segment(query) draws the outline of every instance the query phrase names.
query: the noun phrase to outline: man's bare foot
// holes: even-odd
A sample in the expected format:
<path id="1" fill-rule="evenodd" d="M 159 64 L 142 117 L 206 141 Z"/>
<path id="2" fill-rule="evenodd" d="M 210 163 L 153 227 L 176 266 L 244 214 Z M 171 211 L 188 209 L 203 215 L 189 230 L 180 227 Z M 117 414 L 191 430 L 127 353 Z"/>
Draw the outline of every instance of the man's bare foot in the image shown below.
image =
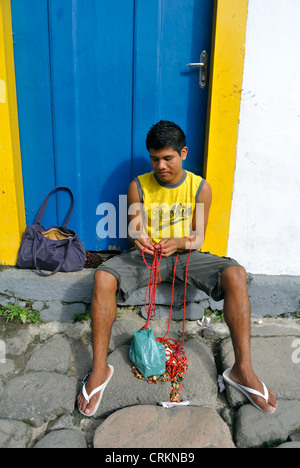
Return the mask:
<path id="1" fill-rule="evenodd" d="M 109 376 L 111 371 L 108 365 L 103 373 L 99 374 L 93 371 L 89 376 L 87 381 L 85 384 L 87 394 L 90 395 L 93 390 L 103 384 L 107 380 Z M 81 390 L 77 398 L 77 402 L 79 411 L 80 411 L 88 416 L 92 413 L 100 397 L 101 390 L 91 397 L 89 402 L 84 398 L 82 390 Z"/>
<path id="2" fill-rule="evenodd" d="M 253 371 L 247 372 L 242 372 L 234 366 L 233 366 L 230 372 L 231 379 L 243 386 L 256 390 L 263 394 L 264 394 L 263 386 L 261 382 L 258 378 Z M 264 411 L 268 413 L 273 413 L 277 407 L 278 403 L 276 398 L 273 392 L 268 389 L 269 395 L 268 402 L 266 402 L 264 398 L 253 394 L 251 394 L 251 399 Z"/>

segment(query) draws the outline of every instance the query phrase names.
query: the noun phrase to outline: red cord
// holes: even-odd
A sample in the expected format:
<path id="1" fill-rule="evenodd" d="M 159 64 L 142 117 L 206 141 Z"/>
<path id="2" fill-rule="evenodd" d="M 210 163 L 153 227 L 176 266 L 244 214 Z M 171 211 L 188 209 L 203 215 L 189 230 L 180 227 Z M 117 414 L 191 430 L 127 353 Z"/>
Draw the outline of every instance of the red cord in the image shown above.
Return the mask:
<path id="1" fill-rule="evenodd" d="M 188 268 L 190 260 L 191 253 L 192 247 L 192 242 L 191 238 L 187 238 L 190 240 L 190 245 L 189 254 L 186 267 L 185 273 L 184 292 L 184 301 L 183 320 L 183 338 L 182 345 L 184 344 L 184 340 L 185 324 L 185 319 L 186 305 L 187 279 Z"/>
<path id="2" fill-rule="evenodd" d="M 161 282 L 158 266 L 159 266 L 161 260 L 163 248 L 162 248 L 161 244 L 154 244 L 154 256 L 151 261 L 151 265 L 150 267 L 145 259 L 144 253 L 145 247 L 142 251 L 142 254 L 145 264 L 150 271 L 150 277 L 147 288 L 145 296 L 145 308 L 148 314 L 146 325 L 142 328 L 148 328 L 150 318 L 155 315 L 155 306 L 156 285 Z M 182 346 L 184 343 L 185 320 L 186 306 L 187 276 L 191 253 L 192 248 L 192 242 L 190 238 L 186 238 L 190 240 L 190 246 L 188 258 L 185 271 L 184 291 L 183 314 L 183 340 L 181 344 Z M 169 318 L 167 331 L 163 338 L 164 340 L 169 332 L 170 325 L 171 321 L 173 302 L 174 291 L 175 281 L 175 276 L 177 263 L 179 256 L 178 252 L 174 264 L 173 273 L 171 299 Z M 147 296 L 149 290 L 149 305 L 147 310 Z M 154 308 L 154 314 L 151 315 L 152 308 Z M 160 281 L 157 281 L 157 276 L 159 275 Z M 158 249 L 161 252 L 158 258 Z"/>
<path id="3" fill-rule="evenodd" d="M 189 237 L 190 242 L 190 246 L 188 258 L 185 271 L 184 290 L 183 321 L 183 339 L 181 345 L 175 340 L 170 338 L 166 338 L 169 332 L 171 320 L 172 312 L 176 269 L 179 253 L 177 254 L 174 265 L 173 271 L 172 288 L 168 327 L 167 331 L 163 338 L 155 338 L 166 347 L 170 349 L 169 357 L 166 361 L 166 369 L 172 379 L 173 383 L 183 379 L 183 374 L 188 371 L 188 362 L 183 349 L 185 330 L 186 297 L 187 283 L 187 276 L 192 247 L 192 242 Z M 145 308 L 147 312 L 147 320 L 145 326 L 141 328 L 148 328 L 150 319 L 155 315 L 155 300 L 157 284 L 161 282 L 159 271 L 159 265 L 161 260 L 163 248 L 160 244 L 154 244 L 154 256 L 151 261 L 151 265 L 150 267 L 145 259 L 144 252 L 145 249 L 142 250 L 142 255 L 147 268 L 150 269 L 150 276 L 145 296 Z M 179 394 L 177 392 L 172 401 L 180 401 Z M 149 296 L 148 301 L 148 310 L 147 307 L 147 296 Z"/>
<path id="4" fill-rule="evenodd" d="M 145 307 L 147 314 L 147 321 L 144 327 L 141 327 L 147 329 L 149 325 L 150 318 L 155 316 L 155 304 L 156 292 L 157 284 L 161 282 L 161 279 L 159 271 L 159 266 L 161 259 L 163 250 L 161 244 L 156 244 L 152 247 L 154 247 L 154 255 L 151 261 L 151 265 L 148 264 L 146 260 L 144 255 L 144 251 L 146 247 L 142 250 L 142 254 L 144 262 L 148 269 L 150 269 L 150 276 L 145 296 Z M 147 306 L 147 295 L 149 295 L 148 304 L 148 309 Z M 151 312 L 153 308 L 153 313 Z M 159 280 L 157 279 L 159 276 Z"/>

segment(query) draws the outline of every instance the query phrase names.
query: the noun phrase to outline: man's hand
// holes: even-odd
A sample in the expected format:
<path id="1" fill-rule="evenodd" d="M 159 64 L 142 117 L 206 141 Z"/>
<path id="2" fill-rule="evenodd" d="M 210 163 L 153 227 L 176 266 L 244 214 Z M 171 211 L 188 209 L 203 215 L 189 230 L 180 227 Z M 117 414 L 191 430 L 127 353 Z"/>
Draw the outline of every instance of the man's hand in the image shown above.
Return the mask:
<path id="1" fill-rule="evenodd" d="M 181 239 L 177 238 L 165 238 L 160 241 L 160 245 L 162 246 L 162 257 L 168 257 L 173 254 L 180 248 L 179 244 Z"/>
<path id="2" fill-rule="evenodd" d="M 134 244 L 137 250 L 140 252 L 145 248 L 144 253 L 151 255 L 154 255 L 154 249 L 152 239 L 149 237 L 138 236 L 134 241 Z"/>
<path id="3" fill-rule="evenodd" d="M 168 257 L 173 254 L 177 251 L 188 251 L 191 249 L 196 249 L 202 246 L 199 243 L 198 236 L 193 236 L 191 239 L 186 237 L 182 238 L 166 238 L 161 240 L 160 243 L 163 249 L 162 256 L 163 257 Z"/>

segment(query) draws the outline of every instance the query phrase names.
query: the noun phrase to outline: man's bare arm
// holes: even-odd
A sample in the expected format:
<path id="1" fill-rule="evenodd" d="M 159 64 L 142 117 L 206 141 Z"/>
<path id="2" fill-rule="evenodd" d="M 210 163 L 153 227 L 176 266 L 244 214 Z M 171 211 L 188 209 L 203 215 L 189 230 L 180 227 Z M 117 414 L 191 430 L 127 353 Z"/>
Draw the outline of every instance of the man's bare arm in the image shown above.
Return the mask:
<path id="1" fill-rule="evenodd" d="M 197 209 L 195 209 L 193 217 L 192 226 L 194 232 L 196 233 L 195 238 L 195 242 L 193 248 L 201 248 L 203 244 L 205 239 L 205 235 L 207 227 L 212 199 L 212 192 L 210 184 L 206 181 L 205 181 L 198 198 L 197 203 L 201 207 L 199 211 L 200 216 L 197 220 Z"/>
<path id="2" fill-rule="evenodd" d="M 128 233 L 128 240 L 141 252 L 145 248 L 145 253 L 152 255 L 154 250 L 152 240 L 149 236 L 144 226 L 145 225 L 143 217 L 143 206 L 140 200 L 138 189 L 134 179 L 130 184 L 128 191 L 128 214 L 129 218 Z"/>

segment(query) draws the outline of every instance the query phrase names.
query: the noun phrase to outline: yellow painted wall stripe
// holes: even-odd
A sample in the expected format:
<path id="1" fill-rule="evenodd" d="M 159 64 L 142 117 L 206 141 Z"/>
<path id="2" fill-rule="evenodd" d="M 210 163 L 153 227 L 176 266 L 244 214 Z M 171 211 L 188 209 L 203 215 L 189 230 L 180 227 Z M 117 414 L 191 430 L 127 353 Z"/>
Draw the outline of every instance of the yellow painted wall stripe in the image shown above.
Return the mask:
<path id="1" fill-rule="evenodd" d="M 13 48 L 11 13 L 10 0 L 0 0 L 0 124 L 0 211 L 1 215 L 0 230 L 0 264 L 5 265 L 15 265 L 21 238 L 25 228 L 25 214 L 23 188 L 18 122 L 16 91 Z"/>
<path id="2" fill-rule="evenodd" d="M 208 106 L 207 131 L 207 137 L 205 154 L 204 177 L 212 185 L 213 200 L 207 230 L 205 242 L 202 249 L 222 256 L 226 255 L 229 231 L 231 206 L 234 178 L 239 116 L 243 74 L 246 29 L 248 5 L 248 0 L 217 0 L 215 4 L 215 22 L 213 34 L 213 54 L 211 66 L 210 101 Z"/>

